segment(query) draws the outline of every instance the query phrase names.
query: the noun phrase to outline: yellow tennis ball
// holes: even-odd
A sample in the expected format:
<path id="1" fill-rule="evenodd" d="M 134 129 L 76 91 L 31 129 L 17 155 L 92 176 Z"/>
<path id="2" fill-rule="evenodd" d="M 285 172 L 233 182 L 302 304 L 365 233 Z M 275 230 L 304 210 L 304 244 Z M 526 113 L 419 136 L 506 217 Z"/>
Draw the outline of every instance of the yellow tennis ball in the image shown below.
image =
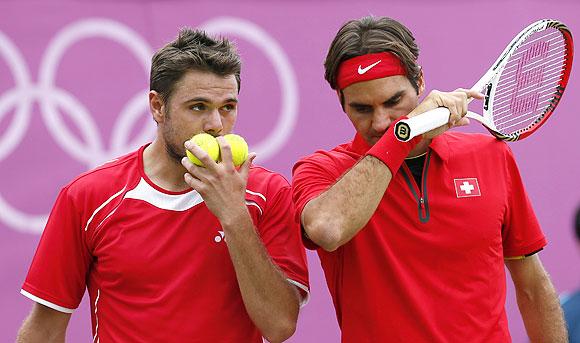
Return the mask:
<path id="1" fill-rule="evenodd" d="M 244 138 L 238 135 L 234 134 L 228 134 L 223 137 L 229 144 L 231 148 L 232 154 L 233 164 L 237 167 L 241 165 L 246 161 L 248 154 L 248 147 L 247 143 Z"/>
<path id="2" fill-rule="evenodd" d="M 196 144 L 201 148 L 208 153 L 209 157 L 213 159 L 214 161 L 218 161 L 219 157 L 220 151 L 219 145 L 215 137 L 209 134 L 205 133 L 201 133 L 191 137 L 190 141 Z M 189 158 L 191 162 L 199 166 L 203 166 L 203 163 L 194 155 L 188 150 L 186 150 L 187 157 Z"/>

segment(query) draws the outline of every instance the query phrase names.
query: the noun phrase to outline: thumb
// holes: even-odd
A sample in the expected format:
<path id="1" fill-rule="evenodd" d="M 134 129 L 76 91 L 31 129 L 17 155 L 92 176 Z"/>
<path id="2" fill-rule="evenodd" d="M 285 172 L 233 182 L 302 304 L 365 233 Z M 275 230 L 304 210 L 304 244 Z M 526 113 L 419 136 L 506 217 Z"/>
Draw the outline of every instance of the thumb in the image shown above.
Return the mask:
<path id="1" fill-rule="evenodd" d="M 239 171 L 241 175 L 242 175 L 244 179 L 248 179 L 247 178 L 249 174 L 249 170 L 253 162 L 257 155 L 255 152 L 253 152 L 249 154 L 246 160 L 241 166 Z"/>

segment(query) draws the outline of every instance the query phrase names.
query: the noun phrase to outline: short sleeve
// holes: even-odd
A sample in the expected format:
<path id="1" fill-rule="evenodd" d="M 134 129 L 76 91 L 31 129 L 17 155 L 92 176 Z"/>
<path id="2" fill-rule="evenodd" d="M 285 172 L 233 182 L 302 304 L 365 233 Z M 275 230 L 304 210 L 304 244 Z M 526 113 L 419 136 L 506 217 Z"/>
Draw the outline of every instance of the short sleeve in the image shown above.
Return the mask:
<path id="1" fill-rule="evenodd" d="M 331 160 L 320 156 L 311 156 L 296 163 L 293 169 L 292 188 L 292 196 L 296 212 L 296 219 L 299 224 L 301 223 L 301 215 L 304 208 L 308 202 L 317 197 L 328 189 L 337 182 L 341 175 L 338 171 L 333 169 Z M 312 249 L 316 249 L 317 245 L 305 237 L 304 243 L 307 248 Z"/>
<path id="2" fill-rule="evenodd" d="M 289 282 L 301 290 L 303 300 L 301 304 L 305 305 L 308 300 L 309 294 L 309 288 L 308 273 L 305 249 L 302 244 L 299 223 L 295 220 L 294 211 L 291 196 L 291 189 L 287 181 L 280 177 L 280 184 L 274 188 L 278 188 L 276 192 L 269 192 L 263 216 L 260 221 L 258 229 L 261 238 L 270 256 L 274 262 L 285 274 Z"/>
<path id="3" fill-rule="evenodd" d="M 542 231 L 527 194 L 512 152 L 506 144 L 506 169 L 508 193 L 507 206 L 506 214 L 502 230 L 502 234 L 504 257 L 508 258 L 513 257 L 525 256 L 541 250 L 547 243 L 546 239 Z"/>
<path id="4" fill-rule="evenodd" d="M 79 305 L 86 287 L 86 278 L 91 258 L 85 242 L 85 233 L 81 225 L 80 214 L 75 207 L 74 202 L 69 193 L 69 188 L 64 188 L 60 193 L 52 210 L 42 235 L 31 265 L 21 291 L 23 295 L 39 303 L 61 312 L 70 313 Z"/>
<path id="5" fill-rule="evenodd" d="M 331 187 L 340 178 L 341 174 L 339 171 L 332 168 L 332 160 L 323 156 L 314 155 L 297 162 L 292 170 L 292 199 L 296 208 L 296 217 L 299 223 L 302 211 L 308 202 L 321 194 Z"/>

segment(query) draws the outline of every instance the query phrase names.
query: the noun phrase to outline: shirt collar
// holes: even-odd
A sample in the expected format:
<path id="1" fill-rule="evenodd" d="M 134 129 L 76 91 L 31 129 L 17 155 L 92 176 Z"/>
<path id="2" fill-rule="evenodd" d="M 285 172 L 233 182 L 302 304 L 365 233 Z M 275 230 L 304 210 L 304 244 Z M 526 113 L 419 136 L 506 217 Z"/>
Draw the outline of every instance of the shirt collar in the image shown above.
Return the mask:
<path id="1" fill-rule="evenodd" d="M 449 144 L 447 137 L 447 136 L 444 132 L 444 134 L 438 136 L 433 139 L 428 147 L 432 150 L 444 161 L 447 161 L 449 157 L 450 153 L 450 149 Z"/>

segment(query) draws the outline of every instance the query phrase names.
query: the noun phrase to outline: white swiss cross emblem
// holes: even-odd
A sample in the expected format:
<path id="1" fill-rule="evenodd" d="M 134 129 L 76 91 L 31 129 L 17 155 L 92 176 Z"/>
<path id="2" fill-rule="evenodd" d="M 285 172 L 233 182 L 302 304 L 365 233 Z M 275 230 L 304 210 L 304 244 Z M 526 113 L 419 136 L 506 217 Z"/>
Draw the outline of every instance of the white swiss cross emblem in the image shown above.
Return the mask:
<path id="1" fill-rule="evenodd" d="M 454 179 L 454 183 L 456 192 L 458 198 L 467 197 L 472 197 L 481 196 L 480 188 L 479 187 L 477 178 L 463 178 L 461 179 Z"/>

